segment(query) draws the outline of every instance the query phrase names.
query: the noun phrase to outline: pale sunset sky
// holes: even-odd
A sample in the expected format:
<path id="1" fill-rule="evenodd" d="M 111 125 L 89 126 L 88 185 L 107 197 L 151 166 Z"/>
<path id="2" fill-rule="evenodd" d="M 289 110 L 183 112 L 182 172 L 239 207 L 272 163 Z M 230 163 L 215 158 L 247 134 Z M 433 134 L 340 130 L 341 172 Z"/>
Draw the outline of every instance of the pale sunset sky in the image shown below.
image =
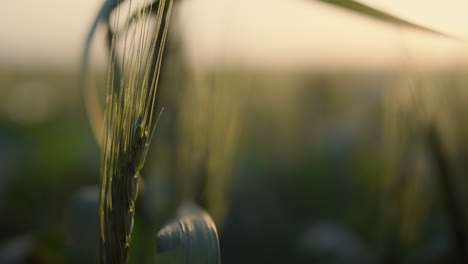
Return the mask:
<path id="1" fill-rule="evenodd" d="M 361 66 L 385 65 L 398 63 L 403 53 L 422 63 L 429 61 L 439 63 L 467 59 L 467 45 L 461 42 L 450 41 L 429 35 L 402 29 L 371 20 L 313 0 L 183 0 L 173 19 L 182 37 L 189 60 L 196 64 L 229 63 L 259 67 L 275 65 L 290 67 L 323 67 L 336 65 Z M 82 46 L 88 28 L 103 0 L 17 0 L 3 2 L 0 11 L 0 64 L 26 65 L 77 66 Z M 362 0 L 362 2 L 389 12 L 403 18 L 468 40 L 468 1 L 462 0 Z M 97 45 L 95 54 L 99 62 L 100 45 Z"/>

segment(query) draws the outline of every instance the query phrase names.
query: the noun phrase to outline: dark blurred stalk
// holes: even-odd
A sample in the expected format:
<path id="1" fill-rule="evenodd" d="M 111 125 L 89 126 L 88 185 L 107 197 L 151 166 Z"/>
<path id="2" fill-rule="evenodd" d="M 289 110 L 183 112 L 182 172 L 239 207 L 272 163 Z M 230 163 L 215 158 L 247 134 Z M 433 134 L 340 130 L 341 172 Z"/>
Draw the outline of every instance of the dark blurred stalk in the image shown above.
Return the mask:
<path id="1" fill-rule="evenodd" d="M 439 133 L 435 125 L 431 124 L 428 129 L 428 146 L 434 160 L 434 162 L 437 172 L 437 176 L 440 186 L 442 198 L 446 209 L 449 223 L 450 223 L 455 254 L 459 263 L 468 263 L 467 242 L 466 229 L 464 221 L 464 214 L 461 206 L 458 201 L 454 184 L 455 184 L 454 173 L 451 169 L 447 155 L 444 151 Z"/>

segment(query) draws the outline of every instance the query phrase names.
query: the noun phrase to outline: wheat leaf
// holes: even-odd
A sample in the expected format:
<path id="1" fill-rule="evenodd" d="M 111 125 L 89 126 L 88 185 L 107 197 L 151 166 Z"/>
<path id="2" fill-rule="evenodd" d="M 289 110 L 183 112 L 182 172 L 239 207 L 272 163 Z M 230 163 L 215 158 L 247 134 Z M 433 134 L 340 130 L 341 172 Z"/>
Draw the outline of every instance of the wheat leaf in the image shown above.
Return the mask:
<path id="1" fill-rule="evenodd" d="M 457 40 L 461 40 L 459 37 L 455 36 L 415 23 L 409 21 L 381 10 L 372 7 L 354 0 L 318 0 L 350 11 L 359 14 L 381 21 L 393 24 L 399 26 L 410 28 L 433 34 L 451 39 Z"/>

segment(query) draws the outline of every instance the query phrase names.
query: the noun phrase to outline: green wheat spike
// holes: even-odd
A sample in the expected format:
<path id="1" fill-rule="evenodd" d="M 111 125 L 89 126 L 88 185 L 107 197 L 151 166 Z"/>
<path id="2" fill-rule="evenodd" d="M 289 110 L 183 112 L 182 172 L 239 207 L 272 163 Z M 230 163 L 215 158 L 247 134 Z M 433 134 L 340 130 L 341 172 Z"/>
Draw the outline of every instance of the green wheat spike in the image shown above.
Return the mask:
<path id="1" fill-rule="evenodd" d="M 106 107 L 104 119 L 104 131 L 102 144 L 101 167 L 101 185 L 99 207 L 100 237 L 100 263 L 128 263 L 130 245 L 135 211 L 135 202 L 137 198 L 139 178 L 157 121 L 153 114 L 155 106 L 155 100 L 164 46 L 168 28 L 173 0 L 155 2 L 156 17 L 154 26 L 149 24 L 148 18 L 153 12 L 152 8 L 139 8 L 135 19 L 141 19 L 141 24 L 130 25 L 130 22 L 125 23 L 124 31 L 118 30 L 119 21 L 121 12 L 128 13 L 117 6 L 115 24 L 114 38 L 112 42 L 108 80 Z M 135 1 L 129 0 L 130 5 L 149 1 Z M 116 74 L 120 75 L 118 85 L 114 80 Z M 121 36 L 125 40 L 122 48 L 119 40 Z M 118 56 L 119 47 L 123 50 L 122 55 Z M 114 63 L 119 63 L 120 67 L 113 67 Z M 120 68 L 120 73 L 114 72 Z M 149 47 L 145 44 L 149 42 Z"/>

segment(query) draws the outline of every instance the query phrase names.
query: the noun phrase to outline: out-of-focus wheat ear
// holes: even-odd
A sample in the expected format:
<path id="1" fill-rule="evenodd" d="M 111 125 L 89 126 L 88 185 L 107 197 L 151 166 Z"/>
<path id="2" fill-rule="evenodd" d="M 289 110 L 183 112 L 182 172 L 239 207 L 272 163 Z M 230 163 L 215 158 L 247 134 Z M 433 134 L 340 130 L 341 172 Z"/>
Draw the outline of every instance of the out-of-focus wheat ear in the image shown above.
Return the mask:
<path id="1" fill-rule="evenodd" d="M 168 263 L 175 264 L 183 263 L 220 264 L 220 255 L 218 235 L 215 224 L 208 214 L 192 202 L 188 202 L 181 205 L 174 219 L 162 228 L 157 234 L 157 253 L 158 263 L 164 264 Z"/>

